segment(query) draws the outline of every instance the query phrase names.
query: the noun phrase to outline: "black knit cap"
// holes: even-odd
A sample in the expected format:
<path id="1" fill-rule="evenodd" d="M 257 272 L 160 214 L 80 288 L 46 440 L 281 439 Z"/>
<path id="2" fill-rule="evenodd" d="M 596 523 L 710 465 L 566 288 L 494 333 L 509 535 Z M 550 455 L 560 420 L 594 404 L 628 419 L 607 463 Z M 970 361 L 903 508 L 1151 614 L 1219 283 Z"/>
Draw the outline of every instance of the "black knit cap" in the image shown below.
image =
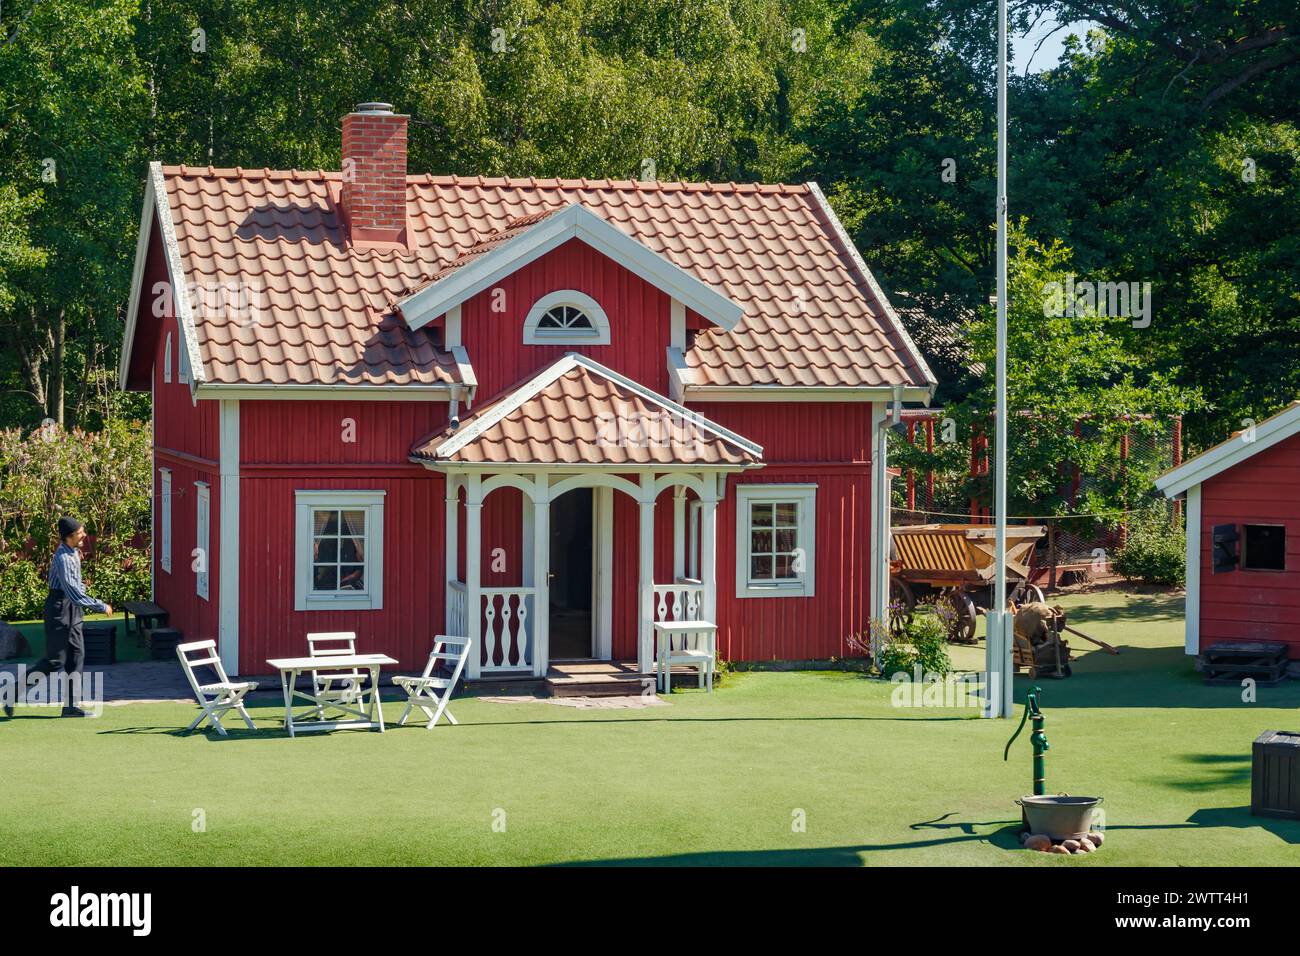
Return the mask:
<path id="1" fill-rule="evenodd" d="M 65 515 L 58 520 L 58 529 L 60 540 L 62 541 L 83 527 L 83 523 L 71 516 Z"/>

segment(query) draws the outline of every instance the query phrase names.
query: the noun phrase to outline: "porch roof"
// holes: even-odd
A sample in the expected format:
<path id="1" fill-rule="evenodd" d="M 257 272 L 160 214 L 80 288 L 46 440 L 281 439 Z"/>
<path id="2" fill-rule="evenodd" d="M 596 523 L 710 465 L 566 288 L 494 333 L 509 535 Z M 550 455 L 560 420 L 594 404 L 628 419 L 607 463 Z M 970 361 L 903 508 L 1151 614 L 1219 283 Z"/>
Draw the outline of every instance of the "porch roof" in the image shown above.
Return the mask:
<path id="1" fill-rule="evenodd" d="M 741 468 L 761 465 L 762 447 L 587 357 L 572 352 L 548 366 L 531 379 L 511 388 L 453 427 L 420 439 L 411 450 L 412 459 L 425 464 L 503 465 L 714 466 Z"/>

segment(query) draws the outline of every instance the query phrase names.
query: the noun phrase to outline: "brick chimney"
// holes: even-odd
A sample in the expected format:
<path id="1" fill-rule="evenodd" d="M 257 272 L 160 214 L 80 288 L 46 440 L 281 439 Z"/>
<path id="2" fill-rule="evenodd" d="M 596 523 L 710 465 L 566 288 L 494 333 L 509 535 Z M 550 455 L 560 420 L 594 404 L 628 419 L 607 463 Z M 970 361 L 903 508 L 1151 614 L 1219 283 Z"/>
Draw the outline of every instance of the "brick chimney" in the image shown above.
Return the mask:
<path id="1" fill-rule="evenodd" d="M 353 244 L 363 246 L 406 247 L 406 202 L 407 142 L 408 116 L 393 114 L 391 104 L 371 102 L 360 104 L 342 119 L 342 173 L 341 206 Z"/>

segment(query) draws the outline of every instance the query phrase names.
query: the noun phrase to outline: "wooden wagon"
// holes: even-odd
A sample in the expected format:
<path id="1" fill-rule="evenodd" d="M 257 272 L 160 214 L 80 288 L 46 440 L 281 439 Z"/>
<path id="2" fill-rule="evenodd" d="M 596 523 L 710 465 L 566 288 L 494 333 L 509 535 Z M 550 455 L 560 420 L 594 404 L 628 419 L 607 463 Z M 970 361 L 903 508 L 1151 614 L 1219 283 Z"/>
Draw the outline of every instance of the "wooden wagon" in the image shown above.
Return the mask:
<path id="1" fill-rule="evenodd" d="M 949 640 L 967 643 L 974 642 L 978 609 L 990 607 L 995 569 L 995 529 L 992 525 L 930 524 L 892 528 L 890 595 L 892 629 L 899 634 L 907 625 L 918 601 L 925 599 L 947 604 L 953 611 L 948 623 Z M 1044 526 L 1011 526 L 1007 528 L 1006 566 L 1010 600 L 1018 604 L 1043 599 L 1042 591 L 1029 582 L 1031 558 L 1037 542 L 1045 533 Z"/>

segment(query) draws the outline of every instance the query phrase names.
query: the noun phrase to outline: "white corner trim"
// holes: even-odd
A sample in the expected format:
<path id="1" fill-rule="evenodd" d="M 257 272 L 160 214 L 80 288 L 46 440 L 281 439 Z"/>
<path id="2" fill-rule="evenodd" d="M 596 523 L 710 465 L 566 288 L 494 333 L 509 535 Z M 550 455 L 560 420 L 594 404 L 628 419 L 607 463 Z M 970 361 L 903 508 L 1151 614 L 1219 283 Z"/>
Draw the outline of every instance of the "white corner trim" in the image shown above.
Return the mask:
<path id="1" fill-rule="evenodd" d="M 1197 484 L 1188 488 L 1186 498 L 1186 547 L 1185 652 L 1188 656 L 1199 654 L 1200 638 L 1199 632 L 1200 618 L 1201 536 L 1201 486 Z"/>
<path id="2" fill-rule="evenodd" d="M 411 329 L 421 327 L 563 243 L 576 238 L 645 279 L 727 331 L 735 327 L 743 316 L 742 308 L 720 292 L 576 202 L 542 220 L 444 278 L 429 285 L 401 301 L 398 306 Z"/>
<path id="3" fill-rule="evenodd" d="M 449 350 L 462 345 L 462 326 L 461 322 L 462 314 L 462 307 L 458 304 L 448 309 L 445 315 L 444 326 L 444 347 Z"/>
<path id="4" fill-rule="evenodd" d="M 239 628 L 241 551 L 240 544 L 240 401 L 227 399 L 219 403 L 219 438 L 220 510 L 218 589 L 218 647 L 223 666 L 228 674 L 239 674 Z"/>
<path id="5" fill-rule="evenodd" d="M 666 349 L 669 390 L 669 397 L 675 402 L 683 402 L 694 380 L 694 371 L 688 366 L 683 352 L 679 347 L 669 345 Z"/>
<path id="6" fill-rule="evenodd" d="M 741 483 L 736 486 L 735 551 L 736 597 L 743 598 L 815 597 L 816 573 L 816 483 L 791 483 L 787 484 Z M 805 567 L 801 578 L 796 582 L 767 585 L 754 585 L 749 580 L 750 542 L 750 502 L 755 499 L 790 500 L 799 502 L 800 510 L 798 548 L 802 549 L 805 559 Z"/>
<path id="7" fill-rule="evenodd" d="M 177 323 L 192 372 L 191 390 L 206 380 L 195 329 L 185 276 L 160 162 L 150 162 L 141 219 L 141 233 L 138 239 L 122 351 L 119 361 L 119 387 L 125 389 L 139 310 L 144 292 L 142 286 L 151 225 L 155 222 L 159 228 Z"/>
<path id="8" fill-rule="evenodd" d="M 295 611 L 342 610 L 379 610 L 383 608 L 384 572 L 384 511 L 385 491 L 372 489 L 346 490 L 295 489 L 295 559 L 294 563 Z M 310 589 L 312 523 L 311 512 L 313 507 L 332 507 L 366 510 L 366 590 L 365 594 L 312 595 Z"/>
<path id="9" fill-rule="evenodd" d="M 609 345 L 611 335 L 610 324 L 607 314 L 597 301 L 589 295 L 573 289 L 563 289 L 546 294 L 534 303 L 527 315 L 523 327 L 523 344 L 539 345 L 592 344 Z M 539 329 L 539 322 L 547 312 L 560 306 L 569 306 L 587 315 L 594 327 L 590 330 L 563 330 Z"/>
<path id="10" fill-rule="evenodd" d="M 462 428 L 434 449 L 435 458 L 445 458 L 469 444 L 570 370 L 580 367 L 609 380 L 633 392 L 645 400 L 738 447 L 758 458 L 762 457 L 763 447 L 711 421 L 703 416 L 604 366 L 589 357 L 576 353 L 568 353 L 509 395 L 497 402 L 489 411 Z"/>
<path id="11" fill-rule="evenodd" d="M 1213 477 L 1256 454 L 1300 433 L 1300 402 L 1294 402 L 1284 410 L 1258 424 L 1251 430 L 1244 430 L 1156 478 L 1154 485 L 1168 497 L 1172 498 Z"/>
<path id="12" fill-rule="evenodd" d="M 675 298 L 670 300 L 670 347 L 675 348 L 682 352 L 686 350 L 686 312 L 684 304 Z"/>
<path id="13" fill-rule="evenodd" d="M 876 298 L 889 322 L 929 384 L 931 397 L 937 385 L 937 380 L 886 297 L 817 183 L 810 181 L 806 185 L 859 274 L 866 283 L 871 294 Z"/>

